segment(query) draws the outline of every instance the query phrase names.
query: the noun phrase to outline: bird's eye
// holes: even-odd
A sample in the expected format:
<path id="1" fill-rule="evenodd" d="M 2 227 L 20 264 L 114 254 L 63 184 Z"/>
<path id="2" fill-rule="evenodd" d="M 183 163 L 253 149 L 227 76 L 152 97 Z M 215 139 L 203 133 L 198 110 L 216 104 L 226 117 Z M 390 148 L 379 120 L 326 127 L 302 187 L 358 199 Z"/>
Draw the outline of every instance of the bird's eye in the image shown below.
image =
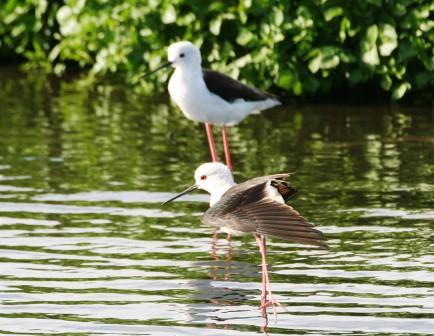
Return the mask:
<path id="1" fill-rule="evenodd" d="M 207 176 L 205 175 L 203 175 L 199 178 L 202 180 L 206 180 L 207 178 Z"/>
<path id="2" fill-rule="evenodd" d="M 183 53 L 182 53 L 180 54 L 180 58 L 182 58 L 186 55 Z"/>

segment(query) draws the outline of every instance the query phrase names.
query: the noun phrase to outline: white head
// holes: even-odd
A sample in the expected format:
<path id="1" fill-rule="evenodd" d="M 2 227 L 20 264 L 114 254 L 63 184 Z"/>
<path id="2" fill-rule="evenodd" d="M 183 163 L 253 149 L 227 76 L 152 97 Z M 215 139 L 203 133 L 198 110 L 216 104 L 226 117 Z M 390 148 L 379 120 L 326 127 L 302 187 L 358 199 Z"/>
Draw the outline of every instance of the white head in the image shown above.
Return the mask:
<path id="1" fill-rule="evenodd" d="M 205 163 L 199 166 L 196 170 L 194 175 L 195 179 L 196 185 L 199 189 L 205 190 L 211 194 L 224 188 L 234 185 L 233 175 L 227 166 L 221 163 L 217 162 L 212 162 L 208 163 Z"/>
<path id="2" fill-rule="evenodd" d="M 201 63 L 201 55 L 199 49 L 190 42 L 186 41 L 180 41 L 182 42 L 177 42 L 170 45 L 168 49 L 168 60 L 174 68 L 178 68 L 185 69 L 189 68 L 196 69 L 200 69 Z"/>
<path id="3" fill-rule="evenodd" d="M 229 168 L 225 165 L 221 163 L 215 162 L 205 163 L 199 166 L 196 170 L 194 175 L 195 179 L 195 184 L 163 203 L 164 204 L 168 203 L 172 201 L 185 194 L 197 189 L 203 189 L 211 194 L 210 204 L 211 206 L 216 203 L 227 190 L 234 185 L 235 185 L 232 174 Z"/>

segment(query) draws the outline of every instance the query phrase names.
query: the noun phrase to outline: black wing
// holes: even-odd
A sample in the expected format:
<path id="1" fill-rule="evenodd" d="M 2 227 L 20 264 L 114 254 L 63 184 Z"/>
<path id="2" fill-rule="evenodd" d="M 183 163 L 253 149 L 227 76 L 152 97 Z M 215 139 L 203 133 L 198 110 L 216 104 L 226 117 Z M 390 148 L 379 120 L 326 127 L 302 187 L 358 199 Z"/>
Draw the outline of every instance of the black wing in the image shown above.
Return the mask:
<path id="1" fill-rule="evenodd" d="M 218 202 L 207 211 L 205 213 L 202 218 L 202 222 L 208 225 L 220 227 L 227 227 L 241 232 L 262 234 L 299 243 L 326 247 L 323 234 L 291 207 L 285 204 L 276 201 L 269 197 L 267 190 L 270 179 L 253 184 L 251 180 L 233 187 L 226 192 Z M 279 180 L 270 180 L 273 182 Z"/>
<path id="2" fill-rule="evenodd" d="M 243 99 L 247 101 L 259 101 L 269 99 L 277 99 L 273 95 L 261 91 L 255 88 L 246 85 L 222 73 L 207 69 L 203 69 L 203 78 L 208 90 L 215 94 L 219 96 L 226 101 L 231 102 L 237 99 Z"/>

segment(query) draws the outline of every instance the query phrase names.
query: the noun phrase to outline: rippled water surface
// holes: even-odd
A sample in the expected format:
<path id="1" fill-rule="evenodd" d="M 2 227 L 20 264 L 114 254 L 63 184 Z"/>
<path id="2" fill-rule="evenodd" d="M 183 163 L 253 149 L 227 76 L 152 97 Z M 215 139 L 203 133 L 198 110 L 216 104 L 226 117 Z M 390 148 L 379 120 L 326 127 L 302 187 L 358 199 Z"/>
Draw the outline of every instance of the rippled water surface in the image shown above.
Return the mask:
<path id="1" fill-rule="evenodd" d="M 77 80 L 50 81 L 41 77 L 28 77 L 2 68 L 0 79 L 0 333 L 31 335 L 251 335 L 263 333 L 264 322 L 257 308 L 260 302 L 260 256 L 253 237 L 234 238 L 230 244 L 223 235 L 214 241 L 212 229 L 200 225 L 200 214 L 207 209 L 208 195 L 196 193 L 163 208 L 160 203 L 193 182 L 192 172 L 199 164 L 208 160 L 208 150 L 202 126 L 188 121 L 165 98 L 147 99 L 122 88 L 105 85 L 89 88 Z M 267 331 L 271 335 L 434 335 L 434 246 L 432 237 L 434 218 L 434 117 L 431 109 L 388 107 L 328 107 L 282 107 L 249 118 L 237 127 L 230 129 L 237 180 L 272 173 L 296 171 L 291 181 L 301 192 L 291 204 L 326 233 L 331 250 L 323 251 L 269 239 L 270 274 L 276 298 L 287 308 L 279 312 L 277 323 L 270 320 Z"/>

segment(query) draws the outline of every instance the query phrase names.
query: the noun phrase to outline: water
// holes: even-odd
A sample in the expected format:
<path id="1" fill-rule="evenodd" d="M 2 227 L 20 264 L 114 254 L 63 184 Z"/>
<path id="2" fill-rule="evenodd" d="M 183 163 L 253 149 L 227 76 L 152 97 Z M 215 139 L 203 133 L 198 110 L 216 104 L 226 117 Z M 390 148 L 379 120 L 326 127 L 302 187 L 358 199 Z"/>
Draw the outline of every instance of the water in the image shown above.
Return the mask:
<path id="1" fill-rule="evenodd" d="M 53 81 L 40 76 L 20 75 L 15 70 L 1 69 L 0 82 L 0 330 L 2 334 L 43 335 L 260 335 L 264 323 L 257 308 L 260 301 L 260 255 L 252 237 L 236 238 L 230 245 L 222 234 L 217 242 L 213 242 L 211 229 L 200 225 L 199 215 L 207 208 L 207 195 L 196 193 L 163 208 L 160 203 L 193 182 L 192 171 L 209 158 L 203 128 L 188 121 L 164 98 L 144 98 L 123 88 L 102 84 L 91 88 L 76 79 Z M 271 319 L 267 329 L 270 335 L 434 335 L 434 254 L 432 233 L 434 217 L 434 115 L 431 109 L 390 107 L 329 107 L 285 107 L 249 118 L 238 127 L 230 129 L 237 180 L 276 172 L 297 171 L 291 180 L 301 193 L 291 204 L 327 234 L 330 251 L 321 251 L 276 240 L 268 241 L 274 295 L 288 309 L 279 313 L 277 325 Z"/>

